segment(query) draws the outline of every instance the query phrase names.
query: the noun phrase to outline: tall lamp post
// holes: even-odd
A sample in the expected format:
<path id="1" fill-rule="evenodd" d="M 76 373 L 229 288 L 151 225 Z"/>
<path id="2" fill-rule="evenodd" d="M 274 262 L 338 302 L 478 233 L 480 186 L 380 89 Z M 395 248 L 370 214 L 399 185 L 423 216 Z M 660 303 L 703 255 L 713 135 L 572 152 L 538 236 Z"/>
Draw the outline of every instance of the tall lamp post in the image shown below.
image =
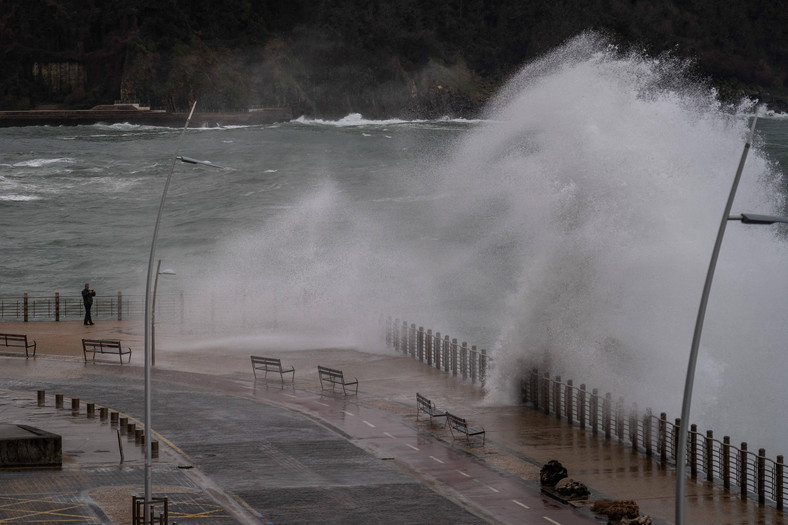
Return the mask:
<path id="1" fill-rule="evenodd" d="M 156 220 L 151 244 L 146 283 L 145 307 L 144 338 L 145 357 L 144 362 L 144 426 L 145 464 L 143 514 L 143 521 L 145 525 L 151 523 L 151 515 L 153 502 L 151 484 L 152 462 L 151 429 L 151 380 L 152 350 L 152 314 L 153 308 L 151 286 L 154 280 L 154 264 L 156 243 L 164 205 L 167 193 L 178 158 L 185 133 L 193 114 L 196 104 L 195 100 L 188 116 L 177 145 L 176 154 L 173 158 L 171 168 L 165 183 Z"/>
<path id="2" fill-rule="evenodd" d="M 179 138 L 176 151 L 162 194 L 151 243 L 146 282 L 144 334 L 145 359 L 144 371 L 144 430 L 145 452 L 145 477 L 144 482 L 143 521 L 145 525 L 151 523 L 151 516 L 153 501 L 151 484 L 152 462 L 151 431 L 151 367 L 154 363 L 153 342 L 153 327 L 155 291 L 159 274 L 175 274 L 168 270 L 160 272 L 160 260 L 154 277 L 153 266 L 158 233 L 167 192 L 173 175 L 176 163 L 180 161 L 186 163 L 199 164 L 221 169 L 225 168 L 207 161 L 199 160 L 179 155 L 185 133 L 188 127 L 196 106 L 196 100 L 192 106 Z M 152 283 L 154 288 L 152 293 L 151 287 Z"/>
<path id="3" fill-rule="evenodd" d="M 160 270 L 161 266 L 161 259 L 158 259 L 157 268 L 155 277 L 152 297 L 151 320 L 151 366 L 155 367 L 155 313 L 158 279 L 159 275 L 174 275 L 177 273 L 170 269 Z"/>
<path id="4" fill-rule="evenodd" d="M 715 269 L 727 223 L 731 220 L 737 220 L 747 224 L 761 224 L 788 223 L 788 218 L 744 213 L 737 216 L 730 215 L 733 202 L 749 150 L 751 146 L 758 117 L 756 113 L 751 126 L 720 224 L 709 266 L 701 298 L 691 347 L 683 397 L 677 449 L 675 515 L 676 525 L 684 525 L 684 507 L 686 448 L 689 424 L 689 416 L 693 386 L 700 341 L 707 306 Z"/>

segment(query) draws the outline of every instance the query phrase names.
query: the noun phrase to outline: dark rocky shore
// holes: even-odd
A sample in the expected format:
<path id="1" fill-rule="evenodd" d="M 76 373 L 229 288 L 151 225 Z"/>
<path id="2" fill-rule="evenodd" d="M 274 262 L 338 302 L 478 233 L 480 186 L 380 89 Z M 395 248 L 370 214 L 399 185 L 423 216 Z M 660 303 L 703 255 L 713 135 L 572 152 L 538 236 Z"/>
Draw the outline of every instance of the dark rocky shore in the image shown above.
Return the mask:
<path id="1" fill-rule="evenodd" d="M 86 110 L 60 110 L 0 111 L 0 127 L 11 127 L 45 125 L 60 126 L 90 125 L 100 123 L 106 124 L 125 123 L 140 125 L 175 127 L 181 127 L 186 123 L 187 113 L 174 113 L 150 109 L 133 104 L 99 106 Z M 290 108 L 262 108 L 240 112 L 204 113 L 194 112 L 190 125 L 196 127 L 215 127 L 235 125 L 256 125 L 276 123 L 293 119 Z"/>

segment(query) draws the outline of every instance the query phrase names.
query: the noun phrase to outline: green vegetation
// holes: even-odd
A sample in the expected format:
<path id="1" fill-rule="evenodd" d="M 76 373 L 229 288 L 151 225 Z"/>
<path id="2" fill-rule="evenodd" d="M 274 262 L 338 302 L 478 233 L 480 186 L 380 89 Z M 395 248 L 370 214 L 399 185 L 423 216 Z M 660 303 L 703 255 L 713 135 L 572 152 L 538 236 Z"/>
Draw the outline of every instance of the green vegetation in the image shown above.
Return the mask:
<path id="1" fill-rule="evenodd" d="M 286 2 L 255 0 L 4 0 L 0 21 L 0 54 L 4 70 L 0 80 L 0 109 L 28 109 L 50 105 L 80 108 L 122 99 L 171 110 L 182 110 L 197 98 L 203 111 L 235 110 L 258 106 L 290 106 L 295 114 L 334 117 L 357 111 L 369 117 L 405 116 L 474 115 L 496 88 L 523 65 L 586 29 L 601 31 L 623 46 L 634 46 L 655 55 L 665 52 L 694 59 L 698 75 L 709 80 L 727 99 L 750 95 L 783 110 L 788 96 L 788 12 L 781 2 L 694 0 L 441 0 L 426 2 L 414 0 L 290 0 Z"/>

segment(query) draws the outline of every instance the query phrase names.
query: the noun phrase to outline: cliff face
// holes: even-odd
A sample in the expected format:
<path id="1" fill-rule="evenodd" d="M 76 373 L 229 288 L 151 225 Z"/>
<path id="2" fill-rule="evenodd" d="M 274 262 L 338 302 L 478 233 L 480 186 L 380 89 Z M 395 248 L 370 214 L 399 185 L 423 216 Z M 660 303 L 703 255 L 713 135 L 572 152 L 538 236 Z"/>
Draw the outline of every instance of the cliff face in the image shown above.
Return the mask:
<path id="1" fill-rule="evenodd" d="M 224 111 L 259 106 L 290 106 L 295 114 L 331 117 L 358 112 L 370 117 L 406 116 L 473 115 L 496 88 L 522 65 L 585 29 L 604 31 L 616 42 L 656 54 L 666 52 L 696 59 L 698 75 L 718 86 L 723 96 L 737 97 L 746 94 L 783 108 L 788 88 L 788 11 L 773 3 L 749 0 L 733 3 L 692 0 L 510 0 L 417 1 L 347 0 L 291 0 L 287 2 L 236 0 L 3 0 L 0 18 L 0 50 L 4 72 L 0 79 L 0 109 L 23 109 L 56 104 L 77 108 L 118 100 L 133 100 L 159 108 L 182 111 L 196 98 L 205 111 Z"/>

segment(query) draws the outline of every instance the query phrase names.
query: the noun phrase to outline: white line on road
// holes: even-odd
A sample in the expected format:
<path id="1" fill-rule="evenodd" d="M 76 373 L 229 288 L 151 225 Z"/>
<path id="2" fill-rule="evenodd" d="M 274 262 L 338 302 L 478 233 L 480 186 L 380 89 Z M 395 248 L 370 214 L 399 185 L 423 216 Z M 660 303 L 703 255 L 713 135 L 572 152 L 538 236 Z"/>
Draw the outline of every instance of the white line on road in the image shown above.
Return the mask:
<path id="1" fill-rule="evenodd" d="M 433 456 L 428 456 L 432 459 L 439 463 L 444 464 L 444 461 L 440 460 L 440 459 Z"/>
<path id="2" fill-rule="evenodd" d="M 393 439 L 397 439 L 393 435 L 387 432 L 384 432 L 384 436 L 385 435 Z"/>
<path id="3" fill-rule="evenodd" d="M 416 451 L 417 451 L 421 450 L 415 446 L 414 446 L 410 444 L 405 444 L 409 447 Z"/>
<path id="4" fill-rule="evenodd" d="M 494 492 L 499 493 L 500 491 L 493 487 L 492 486 L 486 485 L 490 490 Z"/>
<path id="5" fill-rule="evenodd" d="M 325 403 L 319 402 L 321 401 L 316 401 L 316 403 L 326 407 L 329 407 L 330 405 Z"/>
<path id="6" fill-rule="evenodd" d="M 291 394 L 285 393 L 284 395 L 288 397 L 294 398 L 298 398 L 299 397 L 293 394 Z"/>
<path id="7" fill-rule="evenodd" d="M 373 424 L 365 420 L 363 420 L 363 424 L 364 423 L 370 427 L 372 428 L 376 428 L 377 427 Z"/>
<path id="8" fill-rule="evenodd" d="M 462 475 L 469 478 L 471 477 L 470 475 L 462 471 L 458 470 L 457 472 L 458 472 Z"/>
<path id="9" fill-rule="evenodd" d="M 561 523 L 551 519 L 545 516 L 543 516 L 544 519 L 551 523 L 555 525 L 561 525 Z"/>
<path id="10" fill-rule="evenodd" d="M 343 414 L 344 412 L 345 414 L 350 416 L 354 416 L 355 414 L 343 410 Z"/>
<path id="11" fill-rule="evenodd" d="M 512 502 L 526 509 L 530 509 L 530 507 L 517 500 L 513 499 Z"/>

